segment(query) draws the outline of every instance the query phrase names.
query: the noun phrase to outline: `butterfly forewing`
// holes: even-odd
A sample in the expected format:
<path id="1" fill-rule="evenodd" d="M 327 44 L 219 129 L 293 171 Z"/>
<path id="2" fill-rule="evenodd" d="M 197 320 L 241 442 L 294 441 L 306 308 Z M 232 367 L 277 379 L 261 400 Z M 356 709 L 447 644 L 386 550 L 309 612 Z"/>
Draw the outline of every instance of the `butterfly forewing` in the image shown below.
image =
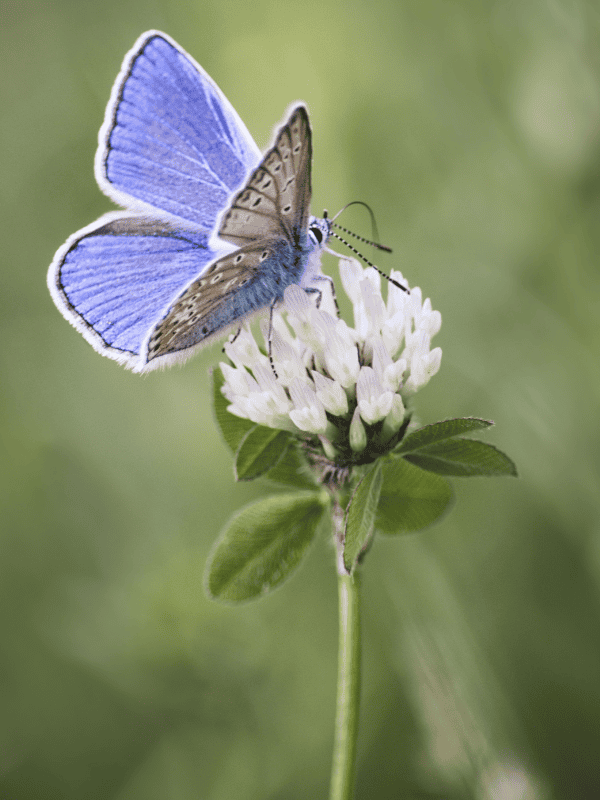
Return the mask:
<path id="1" fill-rule="evenodd" d="M 270 149 L 259 166 L 252 174 L 244 189 L 237 195 L 223 218 L 219 232 L 220 237 L 235 244 L 242 245 L 260 238 L 283 236 L 292 243 L 297 242 L 297 232 L 307 227 L 311 191 L 310 182 L 310 171 L 312 150 L 310 126 L 306 109 L 300 105 L 292 113 L 289 119 L 277 136 L 274 146 Z"/>
<path id="2" fill-rule="evenodd" d="M 256 242 L 218 260 L 185 290 L 175 302 L 165 317 L 154 329 L 148 342 L 147 355 L 148 363 L 155 358 L 187 348 L 220 331 L 256 310 L 250 296 L 238 291 L 259 276 L 265 262 L 274 256 L 275 248 L 271 239 Z M 259 290 L 256 297 L 261 297 L 263 291 Z"/>
<path id="3" fill-rule="evenodd" d="M 200 66 L 169 37 L 157 31 L 150 31 L 140 37 L 126 57 L 114 87 L 100 135 L 100 143 L 96 158 L 96 174 L 101 187 L 114 201 L 128 207 L 149 206 L 192 222 L 208 233 L 212 232 L 218 216 L 250 170 L 260 164 L 261 154 L 242 121 L 222 93 Z"/>

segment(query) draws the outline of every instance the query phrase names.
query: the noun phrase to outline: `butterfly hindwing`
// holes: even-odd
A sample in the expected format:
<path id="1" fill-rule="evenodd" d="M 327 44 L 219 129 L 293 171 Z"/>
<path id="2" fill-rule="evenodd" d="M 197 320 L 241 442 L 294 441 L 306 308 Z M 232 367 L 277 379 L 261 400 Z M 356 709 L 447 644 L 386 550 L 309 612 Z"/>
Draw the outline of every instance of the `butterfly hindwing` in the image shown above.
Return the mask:
<path id="1" fill-rule="evenodd" d="M 261 159 L 261 154 L 245 126 L 231 105 L 203 69 L 169 37 L 156 31 L 150 31 L 140 37 L 126 57 L 114 87 L 99 138 L 100 143 L 96 157 L 96 177 L 102 189 L 116 202 L 136 210 L 148 211 L 148 206 L 192 222 L 208 233 L 213 231 L 218 216 Z"/>
<path id="2" fill-rule="evenodd" d="M 306 108 L 298 105 L 292 112 L 287 122 L 278 133 L 273 147 L 267 152 L 261 163 L 251 176 L 243 190 L 235 197 L 229 209 L 223 217 L 219 230 L 220 237 L 235 244 L 243 244 L 265 236 L 284 236 L 291 242 L 296 241 L 295 232 L 306 227 L 308 220 L 311 191 L 310 172 L 312 152 L 311 133 Z"/>
<path id="3" fill-rule="evenodd" d="M 250 315 L 282 297 L 285 286 L 289 282 L 285 273 L 285 265 L 289 259 L 289 246 L 284 240 L 266 239 L 245 246 L 223 257 L 210 266 L 198 279 L 193 281 L 172 305 L 167 314 L 156 326 L 150 335 L 147 348 L 147 361 L 192 347 L 242 321 Z"/>
<path id="4" fill-rule="evenodd" d="M 148 333 L 165 312 L 184 285 L 197 276 L 222 253 L 209 248 L 205 235 L 197 231 L 178 228 L 167 222 L 141 217 L 133 217 L 119 212 L 109 214 L 72 236 L 58 252 L 49 271 L 48 282 L 53 299 L 63 314 L 98 351 L 132 367 L 137 365 L 142 344 Z"/>

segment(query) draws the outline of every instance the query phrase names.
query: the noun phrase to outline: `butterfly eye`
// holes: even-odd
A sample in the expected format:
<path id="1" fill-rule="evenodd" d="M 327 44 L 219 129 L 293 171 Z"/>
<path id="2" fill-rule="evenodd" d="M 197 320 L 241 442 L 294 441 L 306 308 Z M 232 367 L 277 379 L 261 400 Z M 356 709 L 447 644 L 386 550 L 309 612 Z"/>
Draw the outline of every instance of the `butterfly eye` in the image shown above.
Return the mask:
<path id="1" fill-rule="evenodd" d="M 317 241 L 318 244 L 321 244 L 323 241 L 323 236 L 322 232 L 319 227 L 315 226 L 314 226 L 310 228 L 310 231 Z"/>

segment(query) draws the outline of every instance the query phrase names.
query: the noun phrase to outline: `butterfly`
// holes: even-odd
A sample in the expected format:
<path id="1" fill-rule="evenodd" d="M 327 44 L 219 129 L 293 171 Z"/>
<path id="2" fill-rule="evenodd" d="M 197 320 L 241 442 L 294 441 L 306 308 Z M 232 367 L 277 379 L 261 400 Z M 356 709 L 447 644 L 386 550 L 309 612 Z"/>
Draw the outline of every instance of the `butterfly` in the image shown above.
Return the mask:
<path id="1" fill-rule="evenodd" d="M 153 30 L 143 34 L 127 54 L 114 85 L 100 132 L 95 162 L 95 176 L 102 191 L 126 210 L 107 214 L 71 236 L 57 252 L 48 272 L 48 284 L 53 300 L 66 319 L 101 353 L 140 373 L 183 360 L 204 345 L 282 300 L 286 286 L 297 283 L 310 292 L 319 292 L 313 283 L 327 279 L 320 271 L 320 257 L 332 230 L 329 219 L 310 216 L 312 140 L 307 107 L 295 105 L 275 135 L 273 144 L 263 157 L 236 111 L 204 70 L 166 34 Z"/>

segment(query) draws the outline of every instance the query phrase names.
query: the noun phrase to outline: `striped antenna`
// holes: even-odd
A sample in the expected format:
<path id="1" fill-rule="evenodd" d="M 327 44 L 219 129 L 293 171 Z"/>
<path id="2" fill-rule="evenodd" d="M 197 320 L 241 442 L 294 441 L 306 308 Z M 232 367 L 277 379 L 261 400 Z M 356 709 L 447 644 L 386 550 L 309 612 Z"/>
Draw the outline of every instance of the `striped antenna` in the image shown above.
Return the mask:
<path id="1" fill-rule="evenodd" d="M 379 235 L 378 232 L 374 213 L 371 207 L 366 202 L 357 200 L 358 201 L 352 201 L 347 204 L 338 211 L 331 220 L 331 223 L 334 224 L 346 233 L 362 241 L 379 249 L 391 252 L 391 249 L 378 244 Z M 354 205 L 362 205 L 368 212 L 371 220 L 372 234 L 372 240 L 367 240 L 360 237 L 339 225 L 335 222 L 340 215 L 347 209 Z"/>
<path id="2" fill-rule="evenodd" d="M 409 294 L 410 294 L 410 290 L 385 273 L 365 257 L 355 248 L 344 239 L 332 230 L 330 235 L 334 237 L 340 241 L 362 260 L 365 263 L 370 267 L 374 269 L 389 282 Z"/>
<path id="3" fill-rule="evenodd" d="M 347 234 L 368 245 L 372 246 L 380 250 L 391 253 L 392 249 L 391 248 L 376 242 L 367 239 L 356 234 L 344 227 L 332 221 L 332 225 Z"/>

